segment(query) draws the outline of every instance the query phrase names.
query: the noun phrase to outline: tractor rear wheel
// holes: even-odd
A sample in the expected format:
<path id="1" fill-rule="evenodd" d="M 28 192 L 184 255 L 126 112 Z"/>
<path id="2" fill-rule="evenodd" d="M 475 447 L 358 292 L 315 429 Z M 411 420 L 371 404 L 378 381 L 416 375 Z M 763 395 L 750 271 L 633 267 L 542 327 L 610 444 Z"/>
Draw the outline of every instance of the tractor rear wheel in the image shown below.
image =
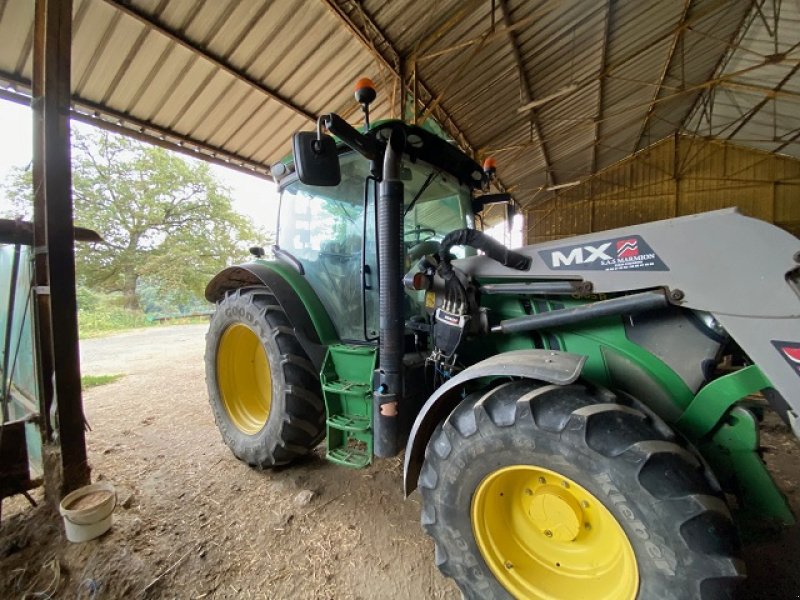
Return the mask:
<path id="1" fill-rule="evenodd" d="M 715 479 L 695 453 L 662 422 L 638 407 L 621 404 L 609 392 L 593 392 L 581 385 L 555 386 L 515 380 L 468 396 L 435 431 L 429 443 L 419 481 L 423 526 L 435 541 L 437 565 L 444 574 L 455 579 L 466 598 L 581 598 L 625 600 L 658 598 L 664 600 L 733 598 L 733 588 L 743 576 L 736 531 Z"/>
<path id="2" fill-rule="evenodd" d="M 229 292 L 218 304 L 207 333 L 205 361 L 208 393 L 215 420 L 224 440 L 236 457 L 252 466 L 261 468 L 283 465 L 310 452 L 324 438 L 325 414 L 318 374 L 299 343 L 284 312 L 273 295 L 265 288 L 244 288 Z"/>

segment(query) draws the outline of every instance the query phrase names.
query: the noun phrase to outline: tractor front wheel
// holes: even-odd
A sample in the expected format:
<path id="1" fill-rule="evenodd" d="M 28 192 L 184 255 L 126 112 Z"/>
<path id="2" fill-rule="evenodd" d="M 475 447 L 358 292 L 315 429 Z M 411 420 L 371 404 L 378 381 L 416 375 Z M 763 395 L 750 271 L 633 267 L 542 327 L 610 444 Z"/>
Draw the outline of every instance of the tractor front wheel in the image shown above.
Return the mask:
<path id="1" fill-rule="evenodd" d="M 273 295 L 265 288 L 244 288 L 229 292 L 218 304 L 211 321 L 206 340 L 205 366 L 209 398 L 216 422 L 224 440 L 236 457 L 253 466 L 262 468 L 283 465 L 310 452 L 324 438 L 325 414 L 318 374 L 299 343 L 284 312 Z"/>
<path id="2" fill-rule="evenodd" d="M 453 577 L 467 598 L 495 598 L 631 600 L 657 598 L 664 600 L 732 598 L 734 585 L 744 576 L 734 524 L 713 476 L 698 457 L 661 422 L 635 406 L 622 405 L 607 392 L 593 392 L 580 385 L 561 387 L 516 380 L 468 396 L 436 430 L 428 445 L 419 483 L 422 499 L 422 524 L 435 541 L 437 565 L 445 575 Z"/>

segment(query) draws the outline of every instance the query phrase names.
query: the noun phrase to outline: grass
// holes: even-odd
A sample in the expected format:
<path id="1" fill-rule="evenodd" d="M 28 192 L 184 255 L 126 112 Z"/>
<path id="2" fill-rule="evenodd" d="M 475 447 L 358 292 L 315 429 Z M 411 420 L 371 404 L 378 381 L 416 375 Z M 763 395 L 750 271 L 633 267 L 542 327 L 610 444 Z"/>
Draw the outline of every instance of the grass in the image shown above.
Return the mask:
<path id="1" fill-rule="evenodd" d="M 149 327 L 155 327 L 165 325 L 178 325 L 208 322 L 208 316 L 174 318 L 161 322 L 150 319 L 141 311 L 136 311 L 114 306 L 103 306 L 90 310 L 79 310 L 79 338 L 84 339 L 100 337 L 114 332 Z"/>
<path id="2" fill-rule="evenodd" d="M 199 300 L 182 304 L 149 296 L 148 300 L 142 304 L 149 310 L 147 314 L 141 309 L 124 308 L 125 300 L 120 292 L 106 293 L 79 285 L 77 289 L 79 337 L 83 339 L 100 337 L 116 332 L 166 325 L 178 325 L 208 322 L 208 315 L 213 307 L 209 304 Z M 168 315 L 165 319 L 162 315 Z"/>
<path id="3" fill-rule="evenodd" d="M 113 374 L 109 375 L 82 375 L 81 380 L 81 386 L 83 390 L 112 383 L 123 377 L 123 374 Z"/>
<path id="4" fill-rule="evenodd" d="M 91 310 L 79 310 L 78 316 L 80 338 L 96 337 L 108 332 L 139 328 L 153 325 L 141 311 L 134 311 L 116 306 L 99 306 Z"/>

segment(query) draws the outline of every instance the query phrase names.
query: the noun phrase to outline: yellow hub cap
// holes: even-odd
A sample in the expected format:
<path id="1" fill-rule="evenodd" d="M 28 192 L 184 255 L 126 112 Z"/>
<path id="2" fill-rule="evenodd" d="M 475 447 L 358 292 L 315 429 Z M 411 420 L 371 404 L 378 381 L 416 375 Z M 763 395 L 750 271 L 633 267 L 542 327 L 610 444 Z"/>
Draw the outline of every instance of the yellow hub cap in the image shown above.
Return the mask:
<path id="1" fill-rule="evenodd" d="M 627 536 L 614 516 L 589 492 L 568 478 L 548 469 L 523 465 L 501 468 L 487 476 L 478 486 L 473 496 L 471 510 L 473 532 L 479 549 L 486 563 L 501 585 L 517 598 L 544 599 L 567 599 L 588 598 L 610 600 L 630 600 L 635 598 L 638 588 L 638 572 L 634 554 Z"/>
<path id="2" fill-rule="evenodd" d="M 234 324 L 225 330 L 220 340 L 217 352 L 216 367 L 217 381 L 223 404 L 233 424 L 242 432 L 251 435 L 261 430 L 268 420 L 271 404 L 272 386 L 270 368 L 265 349 L 255 332 L 243 324 Z"/>

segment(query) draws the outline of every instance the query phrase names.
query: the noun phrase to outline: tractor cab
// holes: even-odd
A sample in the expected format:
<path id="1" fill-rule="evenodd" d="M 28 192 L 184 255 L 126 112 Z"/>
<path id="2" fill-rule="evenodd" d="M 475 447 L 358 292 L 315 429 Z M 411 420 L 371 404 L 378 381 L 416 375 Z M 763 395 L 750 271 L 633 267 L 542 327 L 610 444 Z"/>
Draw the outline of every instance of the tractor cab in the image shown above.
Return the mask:
<path id="1" fill-rule="evenodd" d="M 340 142 L 336 148 L 340 176 L 336 185 L 316 185 L 302 182 L 292 163 L 282 166 L 279 182 L 281 195 L 276 255 L 299 268 L 317 293 L 333 321 L 340 339 L 353 342 L 376 341 L 378 336 L 378 272 L 376 202 L 379 192 L 379 164 Z M 472 192 L 485 182 L 485 175 L 478 165 L 463 155 L 459 161 L 444 160 L 442 145 L 448 145 L 446 154 L 451 155 L 457 149 L 428 131 L 396 121 L 385 121 L 375 125 L 364 137 L 382 145 L 394 129 L 401 129 L 406 133 L 412 153 L 403 153 L 398 175 L 403 184 L 402 221 L 402 249 L 404 273 L 424 256 L 436 253 L 444 236 L 451 231 L 474 227 Z M 423 312 L 424 293 L 407 289 L 404 301 L 406 319 Z M 460 259 L 475 252 L 469 247 L 454 249 L 453 254 Z M 415 146 L 420 149 L 430 146 L 423 156 L 413 150 Z M 443 157 L 433 162 L 428 162 L 436 151 Z"/>

